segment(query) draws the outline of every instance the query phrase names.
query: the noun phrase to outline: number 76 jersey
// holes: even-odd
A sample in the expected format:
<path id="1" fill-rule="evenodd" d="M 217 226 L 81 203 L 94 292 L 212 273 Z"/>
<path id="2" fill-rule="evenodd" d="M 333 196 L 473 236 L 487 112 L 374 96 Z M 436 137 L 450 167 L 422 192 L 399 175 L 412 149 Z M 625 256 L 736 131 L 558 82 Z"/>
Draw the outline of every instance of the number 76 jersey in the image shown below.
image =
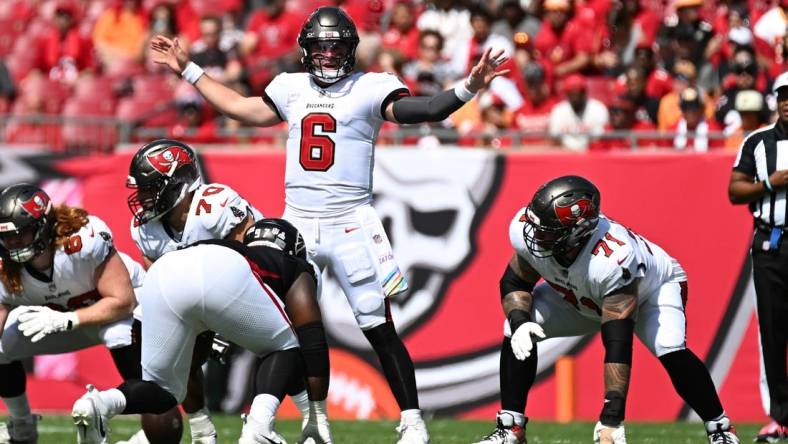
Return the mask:
<path id="1" fill-rule="evenodd" d="M 597 227 L 588 242 L 584 245 L 575 261 L 568 267 L 561 266 L 553 257 L 542 258 L 534 256 L 526 247 L 523 235 L 525 220 L 525 209 L 521 209 L 510 224 L 510 240 L 517 254 L 542 276 L 545 281 L 559 293 L 584 316 L 600 319 L 603 298 L 615 291 L 639 279 L 637 296 L 640 304 L 657 293 L 662 285 L 669 282 L 686 282 L 686 275 L 680 264 L 660 247 L 620 224 L 601 215 Z"/>
<path id="2" fill-rule="evenodd" d="M 286 203 L 290 210 L 302 216 L 317 216 L 336 215 L 371 202 L 372 180 L 375 141 L 384 119 L 384 108 L 396 98 L 409 95 L 408 89 L 396 76 L 386 73 L 355 73 L 326 88 L 318 87 L 308 73 L 287 73 L 276 76 L 266 89 L 263 98 L 288 125 L 285 184 L 286 192 Z"/>

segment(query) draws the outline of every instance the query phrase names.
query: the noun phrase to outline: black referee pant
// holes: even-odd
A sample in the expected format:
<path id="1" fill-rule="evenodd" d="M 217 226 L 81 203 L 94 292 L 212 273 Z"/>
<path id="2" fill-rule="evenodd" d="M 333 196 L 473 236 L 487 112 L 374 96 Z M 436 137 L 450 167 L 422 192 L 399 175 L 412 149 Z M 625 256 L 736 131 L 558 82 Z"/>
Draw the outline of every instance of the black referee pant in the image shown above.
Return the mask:
<path id="1" fill-rule="evenodd" d="M 764 251 L 763 244 L 769 241 L 770 234 L 758 228 L 755 232 L 752 246 L 753 278 L 757 299 L 757 307 L 761 341 L 766 376 L 770 399 L 770 416 L 782 425 L 788 426 L 788 377 L 786 365 L 786 355 L 788 343 L 788 238 L 788 233 L 784 233 L 780 248 L 775 251 Z"/>

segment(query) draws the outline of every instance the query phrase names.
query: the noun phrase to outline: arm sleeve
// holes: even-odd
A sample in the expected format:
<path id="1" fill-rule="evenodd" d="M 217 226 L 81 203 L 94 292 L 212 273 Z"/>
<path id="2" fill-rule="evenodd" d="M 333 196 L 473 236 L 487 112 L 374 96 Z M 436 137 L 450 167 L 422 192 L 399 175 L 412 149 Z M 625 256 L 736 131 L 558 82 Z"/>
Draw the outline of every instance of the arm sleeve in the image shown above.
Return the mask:
<path id="1" fill-rule="evenodd" d="M 437 122 L 446 119 L 449 115 L 462 107 L 465 103 L 458 98 L 453 89 L 442 92 L 430 97 L 403 97 L 394 102 L 393 109 L 394 116 L 398 123 L 409 124 L 425 122 Z"/>
<path id="2" fill-rule="evenodd" d="M 760 138 L 755 134 L 751 135 L 744 140 L 738 152 L 736 159 L 734 163 L 733 170 L 749 175 L 747 176 L 756 177 L 757 173 L 754 156 L 754 150 Z"/>

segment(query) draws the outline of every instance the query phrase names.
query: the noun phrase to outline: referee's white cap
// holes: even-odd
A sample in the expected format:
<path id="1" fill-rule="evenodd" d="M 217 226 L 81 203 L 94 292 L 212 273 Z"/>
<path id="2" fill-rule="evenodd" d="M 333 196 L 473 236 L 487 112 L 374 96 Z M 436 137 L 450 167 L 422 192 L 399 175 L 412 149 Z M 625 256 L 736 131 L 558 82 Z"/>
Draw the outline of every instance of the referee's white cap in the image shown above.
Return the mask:
<path id="1" fill-rule="evenodd" d="M 783 87 L 788 86 L 788 71 L 784 72 L 778 76 L 775 80 L 773 87 L 773 93 L 777 93 L 779 89 Z"/>

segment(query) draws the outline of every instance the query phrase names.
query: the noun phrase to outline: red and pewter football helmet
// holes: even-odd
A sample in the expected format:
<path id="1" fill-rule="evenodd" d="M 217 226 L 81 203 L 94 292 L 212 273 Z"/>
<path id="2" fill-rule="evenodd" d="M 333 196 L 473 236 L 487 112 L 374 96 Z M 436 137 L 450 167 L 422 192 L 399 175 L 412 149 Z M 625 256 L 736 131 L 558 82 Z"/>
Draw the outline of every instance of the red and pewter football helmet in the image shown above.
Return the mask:
<path id="1" fill-rule="evenodd" d="M 559 258 L 584 242 L 591 236 L 599 221 L 600 205 L 600 193 L 594 184 L 581 176 L 562 176 L 546 183 L 537 190 L 526 209 L 523 233 L 527 248 L 535 257 L 554 257 Z"/>
<path id="2" fill-rule="evenodd" d="M 140 224 L 159 218 L 176 206 L 188 193 L 197 189 L 202 183 L 198 161 L 194 150 L 186 144 L 178 141 L 167 139 L 160 139 L 149 143 L 142 147 L 135 155 L 132 160 L 126 186 L 137 191 L 128 197 L 128 205 L 136 220 Z"/>
<path id="3" fill-rule="evenodd" d="M 302 52 L 302 62 L 309 73 L 321 81 L 329 84 L 334 83 L 352 73 L 355 65 L 355 53 L 359 40 L 355 24 L 347 14 L 339 8 L 331 6 L 317 8 L 304 23 L 297 40 Z"/>
<path id="4" fill-rule="evenodd" d="M 0 248 L 3 257 L 7 257 L 16 262 L 22 263 L 30 260 L 44 251 L 50 244 L 54 224 L 53 207 L 50 197 L 40 188 L 31 184 L 24 183 L 7 187 L 0 195 Z"/>

